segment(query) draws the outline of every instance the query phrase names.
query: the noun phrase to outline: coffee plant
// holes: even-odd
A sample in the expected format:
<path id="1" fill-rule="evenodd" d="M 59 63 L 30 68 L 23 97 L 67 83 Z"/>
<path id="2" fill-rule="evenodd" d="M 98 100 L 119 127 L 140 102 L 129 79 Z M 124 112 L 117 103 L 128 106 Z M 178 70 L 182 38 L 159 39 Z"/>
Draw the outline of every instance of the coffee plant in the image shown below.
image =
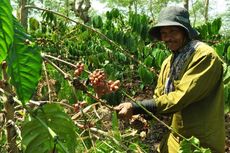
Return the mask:
<path id="1" fill-rule="evenodd" d="M 127 122 L 119 121 L 113 107 L 122 101 L 127 100 L 133 101 L 140 105 L 133 97 L 148 89 L 153 90 L 155 85 L 159 70 L 163 61 L 170 53 L 162 43 L 152 42 L 148 35 L 150 20 L 147 15 L 130 12 L 125 15 L 116 9 L 107 12 L 105 17 L 93 16 L 91 21 L 87 25 L 69 18 L 56 12 L 31 6 L 30 9 L 37 9 L 41 11 L 42 21 L 38 21 L 34 18 L 29 19 L 30 25 L 28 34 L 12 14 L 12 9 L 8 0 L 1 0 L 0 5 L 0 61 L 1 65 L 0 98 L 1 115 L 0 120 L 0 152 L 50 153 L 101 152 L 151 152 L 151 147 L 145 141 L 149 125 L 143 117 L 134 119 L 142 125 L 138 129 L 127 127 Z M 199 26 L 198 30 L 203 38 L 214 47 L 224 62 L 224 76 L 226 113 L 229 107 L 230 77 L 229 63 L 230 59 L 230 42 L 218 33 L 221 26 L 221 19 L 217 19 L 212 22 Z M 186 138 L 179 134 L 183 139 L 181 145 L 180 152 L 210 153 L 209 149 L 202 148 L 196 138 Z M 150 112 L 147 113 L 170 130 L 175 131 Z M 94 92 L 110 93 L 102 97 Z M 101 85 L 106 85 L 108 89 L 96 89 Z"/>

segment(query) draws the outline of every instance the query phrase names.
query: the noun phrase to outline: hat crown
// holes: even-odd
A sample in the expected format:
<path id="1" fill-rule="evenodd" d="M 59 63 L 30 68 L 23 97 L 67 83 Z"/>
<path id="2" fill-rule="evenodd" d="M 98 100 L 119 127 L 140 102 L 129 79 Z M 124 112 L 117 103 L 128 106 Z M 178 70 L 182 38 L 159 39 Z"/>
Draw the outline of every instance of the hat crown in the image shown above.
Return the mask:
<path id="1" fill-rule="evenodd" d="M 170 21 L 175 22 L 177 22 L 185 26 L 186 27 L 188 27 L 190 25 L 189 14 L 187 10 L 188 9 L 186 9 L 182 7 L 179 7 L 171 6 L 169 7 L 168 7 L 164 9 L 159 13 L 158 22 L 158 23 Z"/>

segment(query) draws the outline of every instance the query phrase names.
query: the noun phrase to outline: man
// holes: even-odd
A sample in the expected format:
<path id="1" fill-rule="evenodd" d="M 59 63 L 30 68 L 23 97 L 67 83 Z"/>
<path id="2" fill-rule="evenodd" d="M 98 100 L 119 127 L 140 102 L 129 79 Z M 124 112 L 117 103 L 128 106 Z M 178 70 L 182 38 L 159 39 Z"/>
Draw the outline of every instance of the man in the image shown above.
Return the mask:
<path id="1" fill-rule="evenodd" d="M 225 138 L 224 117 L 224 111 L 223 88 L 222 76 L 223 70 L 221 61 L 213 49 L 205 43 L 195 40 L 197 33 L 190 25 L 189 14 L 187 10 L 181 7 L 170 6 L 160 11 L 158 23 L 150 29 L 150 34 L 153 39 L 163 41 L 172 53 L 163 63 L 159 76 L 156 88 L 154 92 L 153 100 L 149 100 L 141 102 L 144 107 L 155 114 L 163 114 L 172 115 L 171 127 L 186 138 L 193 136 L 197 137 L 201 141 L 201 147 L 210 148 L 213 153 L 223 153 L 224 151 Z M 178 153 L 181 138 L 171 131 L 162 142 L 159 148 L 161 153 Z M 126 118 L 130 118 L 133 114 L 144 113 L 144 112 L 137 104 L 126 102 L 115 107 L 121 117 Z"/>

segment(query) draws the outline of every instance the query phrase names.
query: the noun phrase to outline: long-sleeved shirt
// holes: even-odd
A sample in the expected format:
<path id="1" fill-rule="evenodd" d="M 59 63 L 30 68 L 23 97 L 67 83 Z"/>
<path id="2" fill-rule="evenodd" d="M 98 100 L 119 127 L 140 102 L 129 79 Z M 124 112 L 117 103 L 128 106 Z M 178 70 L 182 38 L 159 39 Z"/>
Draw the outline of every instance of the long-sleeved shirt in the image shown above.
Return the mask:
<path id="1" fill-rule="evenodd" d="M 160 114 L 172 114 L 172 120 L 171 127 L 184 136 L 188 138 L 194 136 L 200 140 L 201 146 L 209 148 L 215 153 L 223 153 L 224 151 L 225 138 L 224 115 L 224 93 L 222 77 L 223 73 L 222 61 L 211 47 L 204 43 L 201 43 L 189 58 L 184 65 L 181 73 L 179 76 L 178 80 L 174 80 L 174 84 L 175 90 L 167 94 L 164 93 L 165 83 L 170 70 L 171 61 L 172 55 L 167 58 L 163 63 L 155 91 L 154 98 L 156 102 L 156 112 Z M 161 152 L 167 152 L 162 150 L 168 150 L 168 152 L 174 153 L 178 152 L 178 149 L 175 144 L 180 141 L 175 134 L 171 134 L 162 143 L 162 148 Z"/>
<path id="2" fill-rule="evenodd" d="M 187 138 L 194 136 L 200 140 L 202 147 L 210 148 L 213 153 L 224 153 L 225 138 L 224 115 L 224 93 L 222 77 L 223 72 L 222 61 L 211 47 L 204 43 L 201 42 L 184 64 L 177 80 L 173 80 L 174 90 L 166 94 L 165 91 L 165 85 L 170 72 L 170 68 L 173 60 L 172 61 L 174 55 L 171 55 L 163 62 L 154 94 L 153 101 L 145 101 L 142 103 L 148 110 L 158 114 L 165 114 L 172 115 L 172 120 L 171 127 L 179 133 Z M 160 148 L 160 153 L 177 153 L 179 149 L 179 144 L 181 140 L 177 135 L 171 132 L 163 139 Z M 135 103 L 134 106 L 135 113 L 143 113 L 144 111 L 139 108 Z"/>

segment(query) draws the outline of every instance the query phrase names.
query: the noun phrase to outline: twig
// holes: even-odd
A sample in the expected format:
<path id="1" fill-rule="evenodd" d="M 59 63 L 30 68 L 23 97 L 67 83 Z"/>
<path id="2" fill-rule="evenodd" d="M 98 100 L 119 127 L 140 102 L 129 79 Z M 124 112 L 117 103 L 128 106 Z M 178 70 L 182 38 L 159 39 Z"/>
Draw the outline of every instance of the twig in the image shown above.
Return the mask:
<path id="1" fill-rule="evenodd" d="M 55 67 L 55 69 L 59 71 L 64 77 L 65 79 L 70 80 L 72 80 L 70 78 L 71 76 L 63 71 L 55 64 L 45 57 L 42 58 L 44 59 L 50 64 L 54 67 Z"/>
<path id="2" fill-rule="evenodd" d="M 89 131 L 95 132 L 99 134 L 109 138 L 119 146 L 121 146 L 123 149 L 128 150 L 129 150 L 126 146 L 117 140 L 107 132 L 104 131 L 96 128 L 94 127 L 92 127 L 87 129 L 91 130 Z M 85 127 L 84 126 L 77 122 L 76 121 L 77 126 L 81 127 Z"/>
<path id="3" fill-rule="evenodd" d="M 71 66 L 75 68 L 77 68 L 76 65 L 75 65 L 71 63 L 56 57 L 49 55 L 48 55 L 44 53 L 42 53 L 42 57 L 46 57 L 51 58 L 66 64 Z"/>
<path id="4" fill-rule="evenodd" d="M 98 98 L 90 93 L 91 92 L 86 91 L 86 94 L 90 97 L 101 103 L 103 105 L 108 108 L 112 111 L 114 110 L 114 108 L 106 103 L 106 102 Z"/>
<path id="5" fill-rule="evenodd" d="M 77 66 L 71 63 L 56 57 L 52 56 L 53 55 L 48 55 L 44 53 L 42 53 L 42 56 L 45 57 L 52 58 L 53 59 L 66 64 L 74 68 L 77 68 Z M 83 70 L 87 73 L 90 74 L 90 72 L 86 70 Z M 48 58 L 46 58 L 46 59 L 47 59 Z"/>
<path id="6" fill-rule="evenodd" d="M 101 119 L 101 118 L 97 112 L 95 106 L 93 110 L 96 116 L 97 116 L 100 121 Z"/>
<path id="7" fill-rule="evenodd" d="M 42 63 L 43 67 L 46 81 L 47 82 L 48 92 L 49 101 L 52 101 L 51 92 L 50 83 L 49 82 L 48 75 L 45 63 L 43 61 Z"/>
<path id="8" fill-rule="evenodd" d="M 129 150 L 127 147 L 117 140 L 112 136 L 108 134 L 108 133 L 93 127 L 89 129 L 92 130 L 90 131 L 96 132 L 107 137 L 108 137 L 114 141 L 116 145 L 117 144 L 119 147 L 120 145 L 123 149 L 128 150 Z"/>
<path id="9" fill-rule="evenodd" d="M 86 113 L 93 107 L 99 104 L 100 103 L 95 103 L 93 104 L 92 104 L 83 109 L 81 113 L 81 111 L 74 115 L 74 117 L 73 115 L 71 119 L 74 120 L 78 119 L 82 114 L 82 113 Z"/>
<path id="10" fill-rule="evenodd" d="M 59 102 L 43 101 L 38 101 L 30 100 L 29 102 L 35 105 L 40 106 L 46 103 L 52 103 L 59 104 L 68 108 L 72 109 L 73 111 L 74 107 L 69 104 L 66 103 L 61 101 Z"/>
<path id="11" fill-rule="evenodd" d="M 17 125 L 16 125 L 14 121 L 10 120 L 9 120 L 7 124 L 11 124 L 15 129 L 17 133 L 19 138 L 21 139 L 19 140 L 22 140 L 21 131 Z"/>
<path id="12" fill-rule="evenodd" d="M 72 84 L 70 83 L 72 80 L 71 74 L 70 76 L 68 73 L 66 73 L 63 71 L 55 64 L 51 61 L 45 57 L 43 55 L 43 59 L 47 61 L 49 63 L 55 68 L 56 68 L 56 70 L 60 72 L 64 77 L 64 79 L 65 79 L 69 81 L 69 84 Z M 72 89 L 74 92 L 73 91 L 74 96 L 74 100 L 77 101 L 77 96 L 75 91 L 73 87 Z"/>
<path id="13" fill-rule="evenodd" d="M 96 148 L 95 150 L 96 146 L 95 148 L 95 142 L 94 144 L 93 138 L 89 127 L 88 129 L 89 137 L 91 141 L 93 148 L 94 152 L 96 152 Z"/>
<path id="14" fill-rule="evenodd" d="M 76 133 L 81 141 L 86 151 L 88 149 L 84 141 L 81 136 L 80 136 L 78 132 L 76 132 Z"/>

